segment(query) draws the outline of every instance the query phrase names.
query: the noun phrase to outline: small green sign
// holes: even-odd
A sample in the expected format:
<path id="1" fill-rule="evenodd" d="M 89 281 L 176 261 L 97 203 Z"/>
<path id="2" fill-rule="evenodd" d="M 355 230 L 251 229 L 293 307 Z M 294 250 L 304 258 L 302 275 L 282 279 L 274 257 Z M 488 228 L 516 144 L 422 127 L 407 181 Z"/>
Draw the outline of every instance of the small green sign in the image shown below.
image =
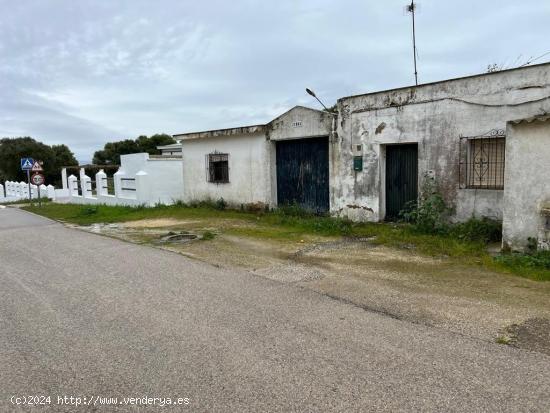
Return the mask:
<path id="1" fill-rule="evenodd" d="M 353 163 L 353 167 L 354 171 L 362 171 L 363 169 L 363 157 L 361 156 L 354 156 Z"/>

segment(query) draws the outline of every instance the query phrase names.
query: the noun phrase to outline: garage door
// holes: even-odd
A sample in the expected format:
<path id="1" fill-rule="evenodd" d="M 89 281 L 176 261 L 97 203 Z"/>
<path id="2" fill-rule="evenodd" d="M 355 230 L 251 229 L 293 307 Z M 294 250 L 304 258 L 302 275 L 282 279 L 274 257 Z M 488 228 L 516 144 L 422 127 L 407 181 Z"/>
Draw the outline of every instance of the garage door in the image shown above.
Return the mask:
<path id="1" fill-rule="evenodd" d="M 328 137 L 282 141 L 276 143 L 277 189 L 278 205 L 296 204 L 307 210 L 319 213 L 323 213 L 329 210 L 329 152 Z"/>

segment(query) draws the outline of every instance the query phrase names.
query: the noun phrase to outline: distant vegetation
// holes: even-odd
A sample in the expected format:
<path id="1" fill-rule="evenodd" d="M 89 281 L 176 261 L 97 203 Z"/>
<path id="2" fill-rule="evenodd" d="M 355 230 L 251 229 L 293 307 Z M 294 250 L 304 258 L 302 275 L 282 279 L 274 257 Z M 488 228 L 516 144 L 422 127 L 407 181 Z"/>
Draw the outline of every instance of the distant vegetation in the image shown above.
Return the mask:
<path id="1" fill-rule="evenodd" d="M 7 180 L 16 181 L 26 181 L 26 173 L 20 170 L 20 159 L 24 157 L 31 157 L 36 160 L 40 160 L 44 162 L 44 172 L 47 184 L 59 185 L 61 179 L 60 175 L 61 167 L 65 166 L 78 165 L 78 162 L 69 148 L 65 145 L 55 145 L 49 146 L 30 137 L 21 137 L 17 138 L 6 138 L 0 139 L 0 181 L 3 182 Z"/>
<path id="2" fill-rule="evenodd" d="M 140 136 L 134 140 L 130 139 L 106 143 L 103 149 L 95 152 L 93 158 L 93 164 L 100 165 L 120 164 L 120 155 L 136 153 L 148 153 L 151 155 L 161 154 L 157 147 L 158 146 L 172 144 L 176 142 L 171 135 L 163 134 L 156 134 L 149 137 L 144 135 Z"/>

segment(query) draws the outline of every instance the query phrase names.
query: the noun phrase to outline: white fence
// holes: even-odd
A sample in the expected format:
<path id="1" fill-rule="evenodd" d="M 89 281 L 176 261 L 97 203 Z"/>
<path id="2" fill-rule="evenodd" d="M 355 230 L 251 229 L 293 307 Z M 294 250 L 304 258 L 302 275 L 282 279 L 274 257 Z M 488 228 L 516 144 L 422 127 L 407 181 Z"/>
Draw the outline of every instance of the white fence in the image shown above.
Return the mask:
<path id="1" fill-rule="evenodd" d="M 12 202 L 29 199 L 29 187 L 28 183 L 22 182 L 7 181 L 0 185 L 0 202 Z M 45 198 L 56 199 L 56 189 L 51 185 L 43 185 L 37 186 L 31 183 L 30 188 L 30 195 L 33 200 L 37 200 L 39 191 L 41 198 Z"/>
<path id="2" fill-rule="evenodd" d="M 112 194 L 110 194 L 107 175 L 102 168 L 95 175 L 95 180 L 87 176 L 84 168 L 80 168 L 78 176 L 73 175 L 67 176 L 66 168 L 62 170 L 63 190 L 57 190 L 56 202 L 89 204 L 125 205 L 130 206 L 164 204 L 168 205 L 183 198 L 183 188 L 182 159 L 149 159 L 149 154 L 141 154 L 121 155 L 121 165 L 119 169 L 113 176 L 114 185 Z"/>

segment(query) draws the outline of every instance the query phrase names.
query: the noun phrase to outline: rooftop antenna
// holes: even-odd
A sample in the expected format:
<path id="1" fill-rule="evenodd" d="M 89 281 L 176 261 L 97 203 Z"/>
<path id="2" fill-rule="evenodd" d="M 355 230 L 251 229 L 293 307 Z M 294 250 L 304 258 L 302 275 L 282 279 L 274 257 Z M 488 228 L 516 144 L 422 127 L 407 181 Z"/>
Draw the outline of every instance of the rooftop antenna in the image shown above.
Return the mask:
<path id="1" fill-rule="evenodd" d="M 412 26 L 413 46 L 414 68 L 415 80 L 415 84 L 418 85 L 418 81 L 417 60 L 416 35 L 415 34 L 415 13 L 417 9 L 418 5 L 416 4 L 415 4 L 414 0 L 411 0 L 411 3 L 405 6 L 405 12 L 410 13 L 412 16 Z"/>

